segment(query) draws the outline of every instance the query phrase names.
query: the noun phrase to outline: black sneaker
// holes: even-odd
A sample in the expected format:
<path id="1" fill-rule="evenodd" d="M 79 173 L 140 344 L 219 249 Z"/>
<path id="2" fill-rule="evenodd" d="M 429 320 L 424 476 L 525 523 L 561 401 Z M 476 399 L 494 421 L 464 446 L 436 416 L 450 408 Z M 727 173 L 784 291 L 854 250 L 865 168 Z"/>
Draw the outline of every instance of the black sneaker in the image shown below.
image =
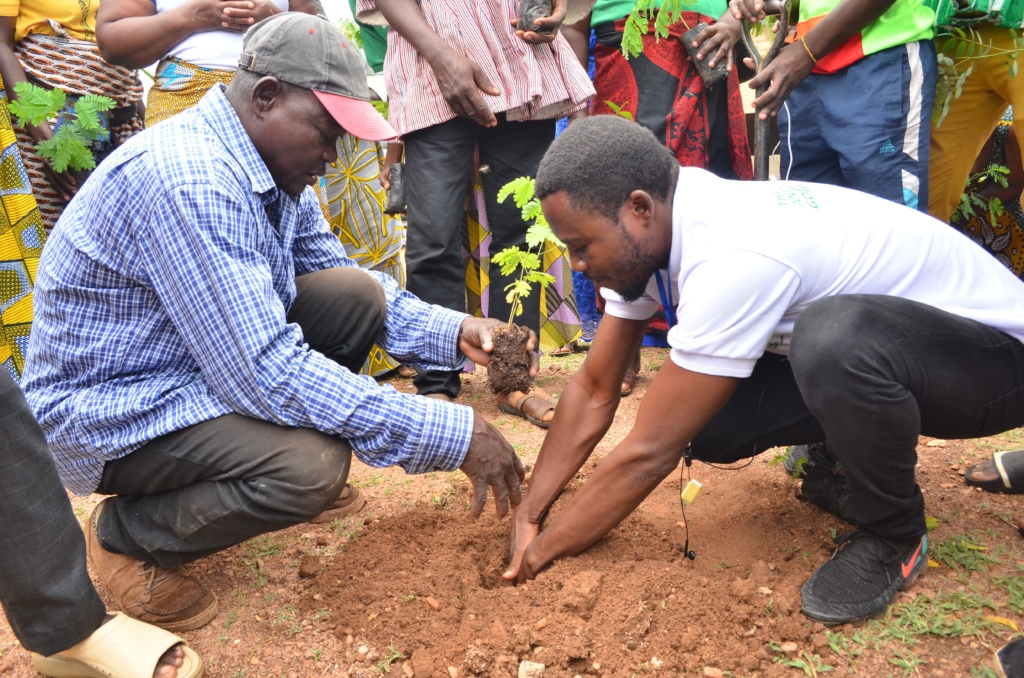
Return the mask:
<path id="1" fill-rule="evenodd" d="M 878 615 L 884 612 L 898 591 L 909 587 L 927 566 L 927 536 L 912 540 L 891 540 L 859 528 L 851 533 L 835 538 L 839 545 L 832 558 L 821 566 L 801 588 L 802 611 L 809 619 L 830 625 L 851 622 Z"/>
<path id="2" fill-rule="evenodd" d="M 845 475 L 815 465 L 809 468 L 801 484 L 799 499 L 809 501 L 820 508 L 833 514 L 846 522 L 855 523 L 850 513 L 850 508 L 852 500 Z"/>
<path id="3" fill-rule="evenodd" d="M 835 473 L 839 468 L 839 464 L 831 457 L 824 442 L 807 445 L 795 445 L 790 447 L 783 465 L 786 470 L 791 476 L 804 477 L 812 468 L 827 469 Z"/>

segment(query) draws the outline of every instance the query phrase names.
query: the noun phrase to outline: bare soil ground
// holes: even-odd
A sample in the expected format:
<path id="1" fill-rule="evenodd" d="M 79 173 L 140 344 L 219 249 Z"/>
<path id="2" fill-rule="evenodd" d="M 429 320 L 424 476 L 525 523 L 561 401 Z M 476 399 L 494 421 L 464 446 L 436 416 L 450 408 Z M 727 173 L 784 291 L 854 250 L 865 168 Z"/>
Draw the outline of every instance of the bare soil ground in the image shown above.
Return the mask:
<path id="1" fill-rule="evenodd" d="M 359 516 L 333 525 L 302 525 L 253 540 L 194 564 L 193 570 L 220 596 L 220 615 L 205 628 L 183 635 L 206 661 L 207 675 L 235 678 L 296 678 L 307 676 L 516 676 L 521 660 L 545 664 L 545 677 L 602 676 L 991 676 L 991 654 L 1024 624 L 1024 541 L 1010 521 L 1023 513 L 1019 498 L 974 492 L 963 486 L 962 469 L 996 450 L 1024 447 L 1024 430 L 976 441 L 921 440 L 919 478 L 934 528 L 929 534 L 931 567 L 882 619 L 830 629 L 812 623 L 799 612 L 799 586 L 831 554 L 833 536 L 852 527 L 798 500 L 793 483 L 769 451 L 740 471 L 716 470 L 695 462 L 691 473 L 706 489 L 686 514 L 696 561 L 683 558 L 678 476 L 673 474 L 618 528 L 586 553 L 555 565 L 530 584 L 515 588 L 499 578 L 507 561 L 507 523 L 497 522 L 492 509 L 476 522 L 468 518 L 469 483 L 461 473 L 407 476 L 399 469 L 374 469 L 355 463 L 351 479 L 371 496 Z M 500 414 L 482 372 L 467 377 L 461 400 L 495 423 L 516 447 L 528 467 L 535 459 L 544 434 L 524 421 Z M 594 466 L 628 432 L 643 394 L 666 351 L 644 349 L 644 368 L 633 396 L 623 400 L 610 433 L 559 503 L 586 481 Z M 5 623 L 0 629 L 0 675 L 35 676 L 27 657 Z M 537 385 L 557 396 L 584 356 L 545 359 Z M 83 522 L 100 496 L 72 500 Z M 394 380 L 397 389 L 412 391 L 410 381 Z"/>

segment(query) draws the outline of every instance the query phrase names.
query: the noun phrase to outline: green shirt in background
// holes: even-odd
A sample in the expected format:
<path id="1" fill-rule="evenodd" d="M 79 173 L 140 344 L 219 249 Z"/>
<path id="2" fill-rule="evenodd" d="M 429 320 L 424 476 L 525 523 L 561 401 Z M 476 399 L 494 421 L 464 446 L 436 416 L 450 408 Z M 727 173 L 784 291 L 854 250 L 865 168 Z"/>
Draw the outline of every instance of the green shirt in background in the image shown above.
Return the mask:
<path id="1" fill-rule="evenodd" d="M 979 23 L 991 23 L 997 26 L 1009 28 L 1024 28 L 1024 0 L 924 0 L 926 5 L 936 12 L 936 26 L 964 26 Z"/>
<path id="2" fill-rule="evenodd" d="M 356 21 L 359 28 L 363 43 L 363 50 L 368 64 L 374 73 L 382 73 L 384 60 L 387 50 L 387 27 L 369 25 Z M 356 0 L 349 0 L 349 5 L 354 18 L 356 15 Z"/>
<path id="3" fill-rule="evenodd" d="M 636 4 L 636 0 L 597 0 L 592 9 L 591 26 L 596 26 L 606 23 L 610 23 L 624 18 L 632 11 Z M 693 4 L 685 6 L 685 11 L 692 11 L 717 19 L 725 13 L 728 7 L 728 0 L 696 0 Z M 660 0 L 658 4 L 660 8 Z"/>

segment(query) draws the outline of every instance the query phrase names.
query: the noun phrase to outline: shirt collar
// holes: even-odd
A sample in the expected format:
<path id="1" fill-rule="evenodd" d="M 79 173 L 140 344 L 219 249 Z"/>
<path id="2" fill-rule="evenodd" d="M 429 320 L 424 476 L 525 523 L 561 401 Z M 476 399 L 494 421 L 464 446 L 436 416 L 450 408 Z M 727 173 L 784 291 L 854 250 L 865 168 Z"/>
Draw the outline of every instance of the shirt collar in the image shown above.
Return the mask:
<path id="1" fill-rule="evenodd" d="M 197 106 L 198 111 L 218 136 L 230 153 L 239 163 L 243 171 L 249 178 L 254 192 L 262 196 L 264 205 L 277 199 L 277 188 L 270 173 L 251 140 L 236 113 L 224 94 L 225 86 L 217 83 L 202 99 Z"/>

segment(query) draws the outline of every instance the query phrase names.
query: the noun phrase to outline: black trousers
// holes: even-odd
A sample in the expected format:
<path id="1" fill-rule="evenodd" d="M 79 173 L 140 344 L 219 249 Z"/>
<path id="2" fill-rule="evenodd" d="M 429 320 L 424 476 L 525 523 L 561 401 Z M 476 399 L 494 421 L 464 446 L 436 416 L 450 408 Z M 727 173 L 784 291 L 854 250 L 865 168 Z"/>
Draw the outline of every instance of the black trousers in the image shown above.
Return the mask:
<path id="1" fill-rule="evenodd" d="M 465 272 L 462 251 L 462 225 L 475 148 L 479 147 L 480 164 L 490 167 L 482 176 L 488 222 L 492 235 L 489 251 L 496 252 L 511 246 L 525 247 L 526 224 L 512 198 L 499 205 L 496 196 L 501 187 L 513 179 L 523 176 L 535 177 L 540 160 L 555 136 L 555 120 L 508 122 L 501 112 L 496 127 L 486 128 L 468 119 L 457 118 L 405 135 L 405 176 L 408 213 L 407 253 L 408 289 L 422 300 L 461 312 L 466 309 Z M 443 393 L 456 397 L 461 387 L 458 371 L 418 371 L 415 383 L 419 394 Z M 488 316 L 507 319 L 511 309 L 505 298 L 505 287 L 513 280 L 491 267 Z M 539 294 L 535 292 L 524 300 L 523 313 L 518 322 L 539 331 Z"/>
<path id="2" fill-rule="evenodd" d="M 310 429 L 285 427 L 231 413 L 160 437 L 126 456 L 106 463 L 98 492 L 118 495 L 105 506 L 97 529 L 103 548 L 167 568 L 188 563 L 261 534 L 308 521 L 330 506 L 344 490 L 352 452 L 345 440 Z M 383 287 L 359 269 L 336 268 L 301 276 L 296 281 L 299 292 L 287 319 L 300 325 L 309 346 L 355 372 L 361 367 L 384 324 L 386 309 Z"/>
<path id="3" fill-rule="evenodd" d="M 825 441 L 831 454 L 844 466 L 853 500 L 852 515 L 861 527 L 891 538 L 914 538 L 925 534 L 924 500 L 915 479 L 916 449 L 919 434 L 945 439 L 977 438 L 995 434 L 1024 425 L 1024 343 L 985 325 L 922 304 L 894 297 L 871 295 L 847 295 L 818 300 L 800 315 L 793 332 L 789 358 L 767 353 L 759 360 L 752 375 L 741 381 L 731 400 L 693 440 L 692 455 L 701 461 L 730 463 L 772 447 Z"/>
<path id="4" fill-rule="evenodd" d="M 69 648 L 91 635 L 102 623 L 106 610 L 89 577 L 86 564 L 85 540 L 42 433 L 21 391 L 5 368 L 0 365 L 0 601 L 12 629 L 25 649 L 48 656 Z"/>

